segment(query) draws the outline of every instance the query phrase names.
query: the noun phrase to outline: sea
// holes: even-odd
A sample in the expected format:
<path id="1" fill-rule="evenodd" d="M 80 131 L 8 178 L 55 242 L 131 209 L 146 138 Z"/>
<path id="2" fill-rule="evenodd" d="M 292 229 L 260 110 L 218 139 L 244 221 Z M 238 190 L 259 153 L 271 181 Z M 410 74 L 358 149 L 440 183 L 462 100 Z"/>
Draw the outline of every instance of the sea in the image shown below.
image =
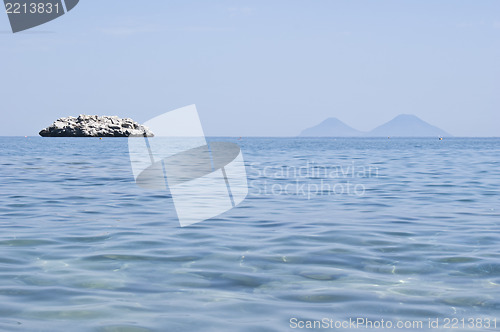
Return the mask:
<path id="1" fill-rule="evenodd" d="M 134 181 L 126 138 L 72 138 L 0 137 L 0 331 L 295 331 L 299 330 L 448 331 L 500 331 L 500 138 L 252 138 L 210 137 L 209 142 L 224 141 L 239 144 L 245 164 L 249 192 L 245 200 L 227 212 L 191 226 L 181 228 L 170 191 L 141 189 Z"/>

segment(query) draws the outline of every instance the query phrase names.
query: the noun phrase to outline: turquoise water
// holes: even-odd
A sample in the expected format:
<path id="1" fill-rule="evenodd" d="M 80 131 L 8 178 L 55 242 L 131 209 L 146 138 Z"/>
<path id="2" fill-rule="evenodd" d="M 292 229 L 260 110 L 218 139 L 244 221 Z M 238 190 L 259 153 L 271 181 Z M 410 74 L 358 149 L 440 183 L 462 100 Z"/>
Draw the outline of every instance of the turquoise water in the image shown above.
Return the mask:
<path id="1" fill-rule="evenodd" d="M 497 327 L 458 327 L 455 331 L 500 330 L 500 139 L 327 139 L 263 138 L 223 139 L 240 144 L 247 166 L 250 194 L 242 204 L 218 217 L 186 228 L 179 227 L 171 199 L 166 192 L 144 190 L 135 185 L 129 162 L 126 139 L 3 137 L 0 141 L 0 330 L 13 331 L 281 331 L 292 330 L 291 319 L 304 322 L 326 318 L 341 321 L 360 317 L 380 321 L 423 321 L 424 330 L 429 318 L 439 319 L 441 328 L 447 319 L 497 319 Z"/>

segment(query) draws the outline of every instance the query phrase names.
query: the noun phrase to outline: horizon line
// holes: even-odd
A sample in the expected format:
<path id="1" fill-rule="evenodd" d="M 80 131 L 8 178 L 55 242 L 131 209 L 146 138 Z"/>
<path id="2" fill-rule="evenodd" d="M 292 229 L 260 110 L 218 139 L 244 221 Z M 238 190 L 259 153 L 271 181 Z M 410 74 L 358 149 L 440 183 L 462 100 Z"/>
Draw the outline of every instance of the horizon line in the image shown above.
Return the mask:
<path id="1" fill-rule="evenodd" d="M 224 135 L 204 135 L 208 138 L 211 137 L 234 138 L 298 138 L 303 139 L 326 138 L 354 138 L 358 139 L 371 138 L 381 138 L 385 139 L 392 138 L 439 138 L 439 137 L 451 139 L 458 138 L 500 138 L 500 136 L 439 136 L 440 135 L 434 136 L 302 136 L 298 135 L 294 136 L 278 136 L 246 135 L 242 136 Z M 30 138 L 34 137 L 47 138 L 99 138 L 99 136 L 79 137 L 65 136 L 67 137 L 43 137 L 39 135 L 0 135 L 0 137 L 13 137 Z M 104 138 L 130 138 L 128 137 L 101 137 Z M 156 137 L 162 137 L 161 135 Z"/>

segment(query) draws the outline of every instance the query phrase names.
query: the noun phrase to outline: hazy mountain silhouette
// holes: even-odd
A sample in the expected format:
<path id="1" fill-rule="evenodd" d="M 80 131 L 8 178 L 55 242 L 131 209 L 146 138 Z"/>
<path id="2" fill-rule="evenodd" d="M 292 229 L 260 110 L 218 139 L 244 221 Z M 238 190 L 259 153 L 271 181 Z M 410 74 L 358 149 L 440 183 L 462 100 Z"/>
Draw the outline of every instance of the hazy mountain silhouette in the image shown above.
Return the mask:
<path id="1" fill-rule="evenodd" d="M 387 137 L 391 136 L 398 137 L 427 137 L 452 136 L 449 133 L 422 120 L 415 115 L 401 114 L 388 122 L 377 127 L 369 132 L 363 132 L 353 128 L 336 118 L 329 118 L 315 126 L 304 130 L 299 136 L 320 137 L 357 137 L 361 136 L 370 137 Z"/>
<path id="2" fill-rule="evenodd" d="M 336 118 L 328 118 L 319 124 L 313 127 L 303 130 L 299 136 L 322 137 L 345 137 L 362 136 L 363 133 L 349 126 L 343 122 Z"/>
<path id="3" fill-rule="evenodd" d="M 365 135 L 373 137 L 385 136 L 414 137 L 424 137 L 451 136 L 447 132 L 424 121 L 414 115 L 402 114 L 397 116 L 393 119 L 386 123 L 377 127 Z"/>

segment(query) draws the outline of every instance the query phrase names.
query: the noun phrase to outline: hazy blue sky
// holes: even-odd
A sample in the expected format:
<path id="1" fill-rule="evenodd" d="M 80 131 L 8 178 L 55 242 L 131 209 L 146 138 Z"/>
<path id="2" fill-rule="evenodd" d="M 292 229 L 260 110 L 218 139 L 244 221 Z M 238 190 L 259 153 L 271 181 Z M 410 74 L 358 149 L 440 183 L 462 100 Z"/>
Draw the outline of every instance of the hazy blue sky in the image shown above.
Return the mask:
<path id="1" fill-rule="evenodd" d="M 170 1 L 82 0 L 74 10 L 58 19 L 24 33 L 11 34 L 7 14 L 0 13 L 0 135 L 35 135 L 59 117 L 80 114 L 119 115 L 143 122 L 164 112 L 193 103 L 197 105 L 206 134 L 236 136 L 293 136 L 329 117 L 337 117 L 359 130 L 369 130 L 402 113 L 411 113 L 457 136 L 500 136 L 500 0 L 396 1 L 313 1 L 235 1 Z"/>

